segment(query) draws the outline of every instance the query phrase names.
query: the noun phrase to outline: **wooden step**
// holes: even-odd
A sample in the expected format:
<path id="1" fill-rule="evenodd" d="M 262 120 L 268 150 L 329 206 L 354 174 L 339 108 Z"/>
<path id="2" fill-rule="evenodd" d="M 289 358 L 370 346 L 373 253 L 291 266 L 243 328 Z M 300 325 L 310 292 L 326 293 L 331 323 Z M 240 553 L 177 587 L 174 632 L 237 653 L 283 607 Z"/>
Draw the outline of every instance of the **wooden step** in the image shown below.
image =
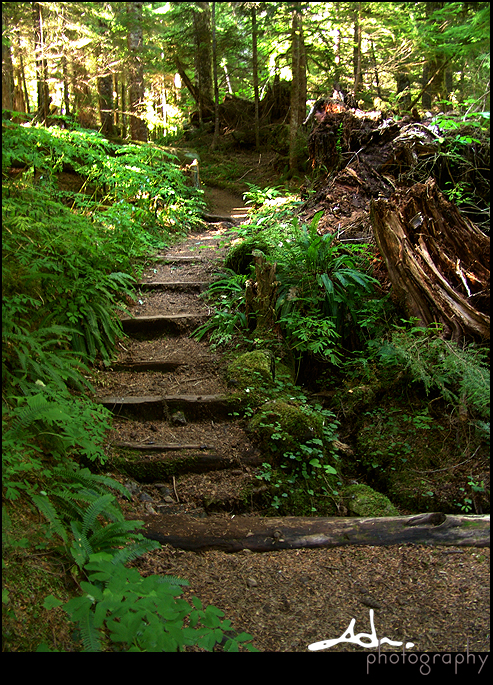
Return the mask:
<path id="1" fill-rule="evenodd" d="M 193 444 L 167 443 L 150 443 L 117 441 L 112 443 L 112 447 L 124 448 L 139 451 L 164 451 L 197 450 L 209 450 L 213 448 L 207 445 Z"/>
<path id="2" fill-rule="evenodd" d="M 142 483 L 154 483 L 167 478 L 172 475 L 176 475 L 184 473 L 203 473 L 234 468 L 238 468 L 238 459 L 213 453 L 207 454 L 192 451 L 185 454 L 171 454 L 164 457 L 149 459 L 132 458 L 130 455 L 118 454 L 111 457 L 111 463 L 120 473 L 124 473 Z M 261 465 L 262 459 L 257 455 L 247 455 L 241 458 L 242 465 L 253 468 Z"/>
<path id="3" fill-rule="evenodd" d="M 153 290 L 176 290 L 181 291 L 204 290 L 211 284 L 207 281 L 154 281 L 152 282 L 142 282 L 138 284 L 141 291 Z"/>
<path id="4" fill-rule="evenodd" d="M 199 263 L 203 261 L 201 257 L 190 256 L 172 255 L 157 255 L 156 260 L 157 263 L 162 263 L 166 264 L 173 263 L 177 263 L 190 264 L 195 262 Z"/>
<path id="5" fill-rule="evenodd" d="M 190 360 L 178 359 L 173 360 L 150 360 L 126 362 L 116 362 L 111 365 L 110 370 L 117 371 L 139 372 L 156 371 L 166 372 L 175 370 L 181 366 L 190 364 Z"/>
<path id="6" fill-rule="evenodd" d="M 161 333 L 168 332 L 178 333 L 188 329 L 196 327 L 208 318 L 207 313 L 193 312 L 180 314 L 145 316 L 141 316 L 133 318 L 127 317 L 121 319 L 123 331 L 129 335 L 133 335 L 137 334 L 144 335 L 157 335 Z"/>
<path id="7" fill-rule="evenodd" d="M 99 398 L 96 401 L 109 409 L 115 414 L 125 416 L 144 416 L 148 419 L 165 419 L 171 411 L 182 410 L 186 415 L 194 418 L 203 416 L 224 417 L 235 409 L 225 395 L 151 395 L 149 396 L 114 396 Z"/>

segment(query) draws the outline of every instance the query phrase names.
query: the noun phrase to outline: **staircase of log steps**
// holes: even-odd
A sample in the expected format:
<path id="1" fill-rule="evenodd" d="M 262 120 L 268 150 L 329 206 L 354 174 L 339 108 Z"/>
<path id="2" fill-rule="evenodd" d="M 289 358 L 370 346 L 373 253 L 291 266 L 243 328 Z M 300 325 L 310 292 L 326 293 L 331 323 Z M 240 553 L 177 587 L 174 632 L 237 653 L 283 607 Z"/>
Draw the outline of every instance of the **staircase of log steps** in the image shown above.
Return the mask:
<path id="1" fill-rule="evenodd" d="M 200 234 L 192 233 L 187 240 L 161 255 L 143 275 L 136 306 L 131 311 L 131 316 L 122 317 L 123 330 L 128 337 L 119 342 L 120 357 L 116 363 L 100 375 L 97 391 L 98 400 L 114 414 L 110 450 L 111 459 L 106 467 L 128 487 L 133 496 L 135 517 L 164 532 L 171 528 L 176 532 L 189 517 L 205 519 L 215 515 L 221 517 L 255 513 L 255 503 L 266 489 L 255 476 L 257 467 L 262 463 L 261 455 L 249 439 L 242 421 L 225 398 L 230 392 L 224 380 L 224 360 L 205 343 L 190 337 L 191 333 L 212 314 L 201 296 L 219 269 L 227 249 L 226 231 L 234 222 L 217 221 L 220 217 L 211 216 L 209 227 Z"/>

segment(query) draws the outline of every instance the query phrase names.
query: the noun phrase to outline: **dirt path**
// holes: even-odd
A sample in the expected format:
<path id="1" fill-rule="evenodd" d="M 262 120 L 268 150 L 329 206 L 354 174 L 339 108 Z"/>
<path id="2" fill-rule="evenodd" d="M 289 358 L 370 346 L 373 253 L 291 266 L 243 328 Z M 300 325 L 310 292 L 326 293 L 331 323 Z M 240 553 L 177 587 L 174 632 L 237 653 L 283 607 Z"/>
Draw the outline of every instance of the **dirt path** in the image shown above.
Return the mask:
<path id="1" fill-rule="evenodd" d="M 147 271 L 141 291 L 132 312 L 139 324 L 125 322 L 130 337 L 121 342 L 118 363 L 95 380 L 99 395 L 116 414 L 112 435 L 112 467 L 117 478 L 128 485 L 134 500 L 122 503 L 128 517 L 150 521 L 177 514 L 215 521 L 256 514 L 254 501 L 245 502 L 240 495 L 245 485 L 259 485 L 254 473 L 262 458 L 244 430 L 242 422 L 229 416 L 214 399 L 226 391 L 222 356 L 188 335 L 210 312 L 199 295 L 224 258 L 230 223 L 217 222 L 178 245 Z M 214 604 L 231 620 L 235 630 L 251 633 L 256 649 L 275 652 L 306 652 L 311 643 L 339 638 L 355 618 L 355 633 L 371 633 L 370 612 L 374 612 L 376 637 L 415 644 L 406 651 L 465 651 L 468 642 L 470 651 L 489 651 L 489 548 L 433 547 L 405 545 L 384 547 L 348 546 L 340 548 L 273 551 L 258 554 L 245 550 L 230 555 L 216 550 L 196 553 L 165 546 L 134 563 L 143 574 L 172 574 L 190 580 L 184 596 L 197 595 L 205 605 Z M 211 213 L 242 213 L 240 199 L 213 190 Z M 341 641 L 331 651 L 369 652 L 364 646 Z M 402 647 L 383 645 L 381 650 L 401 652 Z"/>

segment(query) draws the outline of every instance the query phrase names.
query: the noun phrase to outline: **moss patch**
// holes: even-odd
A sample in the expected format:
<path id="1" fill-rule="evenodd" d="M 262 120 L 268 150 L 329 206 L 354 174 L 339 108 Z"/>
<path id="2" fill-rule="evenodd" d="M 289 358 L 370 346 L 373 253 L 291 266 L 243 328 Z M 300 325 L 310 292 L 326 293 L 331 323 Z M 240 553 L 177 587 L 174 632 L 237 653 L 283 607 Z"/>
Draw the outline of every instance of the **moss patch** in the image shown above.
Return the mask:
<path id="1" fill-rule="evenodd" d="M 224 262 L 224 266 L 234 271 L 235 273 L 248 275 L 250 272 L 250 267 L 253 263 L 253 259 L 252 250 L 259 250 L 265 254 L 269 254 L 269 246 L 261 236 L 251 236 L 233 246 L 229 251 Z"/>
<path id="2" fill-rule="evenodd" d="M 285 453 L 297 452 L 301 444 L 305 444 L 314 438 L 323 439 L 323 419 L 312 413 L 306 413 L 300 407 L 287 402 L 274 400 L 266 403 L 250 422 L 249 429 L 266 454 L 276 461 L 280 460 Z"/>
<path id="3" fill-rule="evenodd" d="M 343 494 L 344 500 L 347 501 L 347 506 L 352 515 L 367 517 L 376 517 L 399 516 L 399 511 L 385 495 L 377 492 L 367 485 L 363 484 L 355 484 L 343 489 Z"/>

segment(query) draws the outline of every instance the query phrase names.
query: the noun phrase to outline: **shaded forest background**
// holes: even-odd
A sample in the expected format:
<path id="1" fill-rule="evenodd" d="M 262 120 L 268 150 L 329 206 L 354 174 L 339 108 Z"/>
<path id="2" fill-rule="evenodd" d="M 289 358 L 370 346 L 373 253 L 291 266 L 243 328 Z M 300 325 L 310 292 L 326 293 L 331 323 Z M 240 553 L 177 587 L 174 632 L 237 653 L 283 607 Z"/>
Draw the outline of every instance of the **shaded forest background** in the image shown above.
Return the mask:
<path id="1" fill-rule="evenodd" d="M 31 114 L 40 122 L 72 120 L 83 126 L 96 128 L 106 135 L 137 140 L 171 141 L 191 119 L 196 124 L 215 120 L 214 136 L 232 136 L 238 127 L 246 129 L 236 140 L 258 146 L 283 135 L 272 129 L 273 123 L 289 125 L 290 166 L 296 163 L 297 138 L 310 106 L 320 98 L 331 96 L 335 88 L 351 95 L 362 110 L 383 109 L 403 114 L 417 107 L 425 111 L 448 111 L 464 103 L 468 111 L 489 110 L 489 2 L 462 2 L 212 3 L 38 3 L 3 3 L 2 108 L 18 112 L 14 120 L 21 121 Z"/>

